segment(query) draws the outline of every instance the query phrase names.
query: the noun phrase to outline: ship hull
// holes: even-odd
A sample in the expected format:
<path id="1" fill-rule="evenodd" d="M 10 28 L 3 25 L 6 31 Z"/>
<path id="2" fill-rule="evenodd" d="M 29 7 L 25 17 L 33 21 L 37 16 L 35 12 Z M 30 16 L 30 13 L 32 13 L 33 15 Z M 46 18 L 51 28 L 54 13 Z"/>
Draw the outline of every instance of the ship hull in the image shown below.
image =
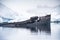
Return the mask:
<path id="1" fill-rule="evenodd" d="M 35 30 L 33 29 L 38 30 L 38 28 L 41 32 L 41 30 L 50 31 L 50 19 L 51 19 L 50 15 L 46 15 L 48 16 L 39 17 L 35 17 L 34 19 L 34 17 L 29 19 L 29 20 L 24 21 L 20 22 L 8 23 L 2 23 L 1 25 L 2 27 L 6 27 L 17 28 L 25 28 Z"/>

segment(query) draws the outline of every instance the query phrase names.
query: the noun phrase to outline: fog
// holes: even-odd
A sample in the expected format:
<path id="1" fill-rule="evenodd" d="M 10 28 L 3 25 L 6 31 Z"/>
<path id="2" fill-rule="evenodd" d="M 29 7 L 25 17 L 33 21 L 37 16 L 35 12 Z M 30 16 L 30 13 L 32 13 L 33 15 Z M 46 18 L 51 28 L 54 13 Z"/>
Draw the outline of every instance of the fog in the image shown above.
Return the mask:
<path id="1" fill-rule="evenodd" d="M 51 20 L 53 21 L 57 19 L 59 19 L 60 20 L 59 16 L 60 18 L 60 10 L 59 12 L 60 8 L 60 2 L 59 4 L 60 0 L 1 0 L 0 3 L 0 8 L 1 12 L 0 10 L 0 16 L 2 16 L 7 18 L 14 19 L 8 22 L 13 22 L 22 21 L 26 20 L 33 16 L 44 16 L 50 14 L 51 14 Z M 1 17 L 0 19 L 3 20 Z M 1 6 L 1 4 L 2 4 L 2 5 Z M 55 16 L 56 16 L 56 17 L 55 18 Z"/>

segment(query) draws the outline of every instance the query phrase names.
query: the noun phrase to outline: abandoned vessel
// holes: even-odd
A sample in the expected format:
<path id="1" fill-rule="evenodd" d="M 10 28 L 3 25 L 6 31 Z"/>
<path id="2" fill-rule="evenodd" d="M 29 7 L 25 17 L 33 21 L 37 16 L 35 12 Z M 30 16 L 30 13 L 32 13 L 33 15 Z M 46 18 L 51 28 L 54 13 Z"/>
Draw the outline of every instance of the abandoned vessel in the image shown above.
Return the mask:
<path id="1" fill-rule="evenodd" d="M 19 28 L 24 28 L 33 29 L 37 29 L 35 30 L 39 29 L 41 32 L 41 30 L 45 30 L 50 31 L 50 21 L 51 15 L 47 15 L 45 16 L 40 17 L 36 16 L 32 17 L 29 19 L 25 21 L 20 22 L 8 23 L 1 23 L 0 26 L 6 27 Z"/>

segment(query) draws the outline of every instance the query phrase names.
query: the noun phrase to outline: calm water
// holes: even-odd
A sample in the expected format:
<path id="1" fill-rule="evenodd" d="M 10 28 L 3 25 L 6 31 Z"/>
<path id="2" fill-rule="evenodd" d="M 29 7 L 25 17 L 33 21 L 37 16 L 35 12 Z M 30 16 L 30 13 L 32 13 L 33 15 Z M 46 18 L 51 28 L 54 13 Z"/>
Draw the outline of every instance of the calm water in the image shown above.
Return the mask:
<path id="1" fill-rule="evenodd" d="M 47 33 L 44 31 L 43 33 L 42 31 L 40 32 L 41 31 L 36 32 L 32 32 L 28 29 L 18 28 L 6 28 L 0 27 L 0 40 L 60 40 L 60 24 L 56 24 L 52 23 L 51 26 L 51 33 Z"/>

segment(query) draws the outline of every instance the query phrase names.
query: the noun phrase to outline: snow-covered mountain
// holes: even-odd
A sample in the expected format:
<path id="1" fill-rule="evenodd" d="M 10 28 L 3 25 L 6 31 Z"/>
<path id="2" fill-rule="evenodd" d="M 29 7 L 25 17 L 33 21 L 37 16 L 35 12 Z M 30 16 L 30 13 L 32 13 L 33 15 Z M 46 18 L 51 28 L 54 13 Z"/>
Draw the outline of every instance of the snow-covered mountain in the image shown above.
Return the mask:
<path id="1" fill-rule="evenodd" d="M 3 22 L 7 22 L 11 20 L 12 20 L 14 19 L 5 18 L 0 16 L 0 23 Z"/>
<path id="2" fill-rule="evenodd" d="M 1 3 L 0 4 L 0 22 L 7 22 L 11 20 L 11 19 L 15 19 L 17 17 L 17 13 L 12 10 Z"/>
<path id="3" fill-rule="evenodd" d="M 60 5 L 56 5 L 58 6 L 54 7 L 52 12 L 51 13 L 52 15 L 52 19 L 56 21 L 57 20 L 59 20 L 60 22 Z"/>
<path id="4" fill-rule="evenodd" d="M 2 16 L 6 18 L 8 18 L 15 19 L 17 15 L 18 14 L 6 6 L 4 4 L 0 3 L 0 16 Z"/>

